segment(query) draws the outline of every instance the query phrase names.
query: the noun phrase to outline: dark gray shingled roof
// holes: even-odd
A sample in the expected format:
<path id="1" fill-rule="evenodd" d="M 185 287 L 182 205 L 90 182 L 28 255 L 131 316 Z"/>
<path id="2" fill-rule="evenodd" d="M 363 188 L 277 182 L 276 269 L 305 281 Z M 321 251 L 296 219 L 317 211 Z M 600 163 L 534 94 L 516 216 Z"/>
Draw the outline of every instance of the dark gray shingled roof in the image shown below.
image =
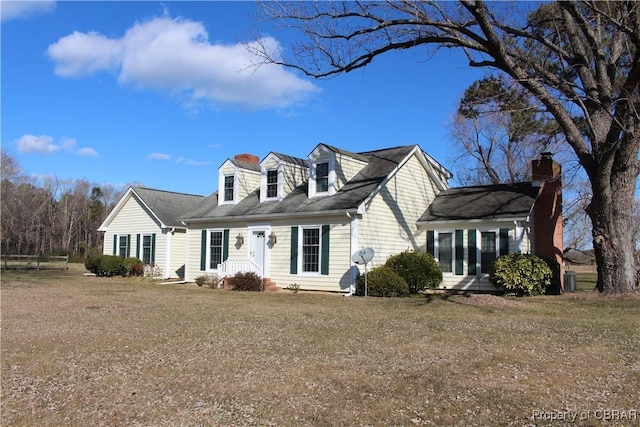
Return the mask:
<path id="1" fill-rule="evenodd" d="M 273 154 L 282 160 L 288 163 L 304 167 L 308 167 L 310 165 L 309 164 L 308 160 L 276 152 L 271 152 L 271 154 Z"/>
<path id="2" fill-rule="evenodd" d="M 178 218 L 183 214 L 192 209 L 199 203 L 205 199 L 205 196 L 186 194 L 148 188 L 136 186 L 132 186 L 132 189 L 162 222 L 166 226 L 185 227 Z"/>
<path id="3" fill-rule="evenodd" d="M 412 145 L 372 151 L 357 153 L 358 157 L 365 160 L 369 163 L 364 167 L 334 195 L 308 198 L 308 181 L 297 187 L 281 201 L 266 201 L 261 203 L 258 189 L 236 204 L 226 204 L 218 205 L 217 192 L 208 197 L 198 206 L 184 215 L 183 220 L 231 219 L 235 217 L 281 215 L 288 214 L 292 215 L 299 214 L 338 211 L 346 211 L 356 209 L 416 146 Z"/>
<path id="4" fill-rule="evenodd" d="M 442 221 L 455 221 L 459 220 L 515 218 L 526 217 L 531 212 L 540 188 L 533 186 L 531 182 L 523 182 L 521 183 L 451 188 L 439 193 L 421 217 L 417 222 Z"/>
<path id="5" fill-rule="evenodd" d="M 241 168 L 254 171 L 260 172 L 261 168 L 259 164 L 250 163 L 245 161 L 234 159 L 230 159 L 231 162 L 238 167 Z"/>

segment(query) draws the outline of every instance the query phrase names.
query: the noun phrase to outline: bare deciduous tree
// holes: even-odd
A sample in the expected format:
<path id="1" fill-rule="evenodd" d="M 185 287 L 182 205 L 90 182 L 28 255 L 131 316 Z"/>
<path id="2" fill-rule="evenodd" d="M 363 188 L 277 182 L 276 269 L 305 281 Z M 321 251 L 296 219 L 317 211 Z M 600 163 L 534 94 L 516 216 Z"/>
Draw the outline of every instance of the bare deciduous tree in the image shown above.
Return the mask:
<path id="1" fill-rule="evenodd" d="M 262 10 L 267 18 L 301 32 L 303 37 L 291 47 L 294 56 L 288 58 L 264 37 L 248 45 L 263 61 L 292 67 L 314 77 L 328 77 L 365 67 L 378 56 L 394 50 L 424 48 L 427 58 L 441 48 L 462 49 L 472 67 L 485 67 L 508 75 L 541 104 L 546 113 L 556 121 L 563 135 L 589 179 L 592 195 L 587 211 L 592 223 L 592 238 L 598 269 L 598 289 L 608 295 L 622 295 L 637 292 L 634 241 L 630 230 L 634 223 L 635 186 L 640 172 L 640 92 L 640 2 L 631 1 L 609 2 L 509 3 L 462 0 L 458 2 L 412 1 L 384 2 L 315 2 L 265 3 Z"/>

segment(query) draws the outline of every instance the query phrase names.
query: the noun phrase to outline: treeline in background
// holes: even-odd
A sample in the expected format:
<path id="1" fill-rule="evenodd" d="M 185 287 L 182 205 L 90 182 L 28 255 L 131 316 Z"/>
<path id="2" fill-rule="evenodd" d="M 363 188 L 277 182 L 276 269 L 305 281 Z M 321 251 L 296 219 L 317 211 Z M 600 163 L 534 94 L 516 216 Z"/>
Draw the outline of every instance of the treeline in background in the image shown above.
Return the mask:
<path id="1" fill-rule="evenodd" d="M 54 255 L 69 255 L 69 262 L 83 262 L 87 256 L 102 253 L 103 233 L 96 231 L 108 213 L 123 194 L 124 189 L 111 184 L 96 185 L 82 179 L 64 180 L 53 177 L 48 177 L 39 179 L 23 174 L 16 160 L 3 151 L 1 167 L 1 203 L 0 208 L 1 226 L 0 230 L 1 250 L 2 254 L 33 255 L 39 254 Z"/>

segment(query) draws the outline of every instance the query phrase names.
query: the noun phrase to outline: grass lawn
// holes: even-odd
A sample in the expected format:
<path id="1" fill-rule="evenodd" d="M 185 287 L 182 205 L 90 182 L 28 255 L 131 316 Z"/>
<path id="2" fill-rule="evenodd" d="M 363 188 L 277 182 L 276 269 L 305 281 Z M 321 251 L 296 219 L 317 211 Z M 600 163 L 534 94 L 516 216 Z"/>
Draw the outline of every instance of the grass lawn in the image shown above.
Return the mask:
<path id="1" fill-rule="evenodd" d="M 2 426 L 182 426 L 271 425 L 284 426 L 413 425 L 454 426 L 547 425 L 640 425 L 640 298 L 606 299 L 589 292 L 518 299 L 487 296 L 390 299 L 349 297 L 317 293 L 241 293 L 200 288 L 193 285 L 163 285 L 142 279 L 84 277 L 82 268 L 74 265 L 67 271 L 8 271 L 1 276 L 1 326 Z"/>

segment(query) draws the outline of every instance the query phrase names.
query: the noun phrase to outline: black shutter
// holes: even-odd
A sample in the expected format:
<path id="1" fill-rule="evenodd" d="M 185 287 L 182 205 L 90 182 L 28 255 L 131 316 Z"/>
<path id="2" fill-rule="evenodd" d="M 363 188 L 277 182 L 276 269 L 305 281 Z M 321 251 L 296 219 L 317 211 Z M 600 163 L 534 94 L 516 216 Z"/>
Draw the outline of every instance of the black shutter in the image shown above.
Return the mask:
<path id="1" fill-rule="evenodd" d="M 435 232 L 432 230 L 428 230 L 427 233 L 427 252 L 433 256 L 435 257 Z"/>
<path id="2" fill-rule="evenodd" d="M 290 263 L 290 274 L 297 274 L 298 256 L 298 227 L 294 226 L 295 227 L 291 227 L 291 236 Z"/>
<path id="3" fill-rule="evenodd" d="M 329 275 L 329 239 L 330 225 L 322 225 L 322 242 L 321 265 L 321 275 Z"/>
<path id="4" fill-rule="evenodd" d="M 463 241 L 464 239 L 464 235 L 463 230 L 455 230 L 455 275 L 464 275 L 464 245 Z"/>
<path id="5" fill-rule="evenodd" d="M 229 247 L 229 229 L 225 229 L 224 231 L 223 229 L 223 245 L 222 260 L 223 262 L 227 260 L 228 259 Z"/>
<path id="6" fill-rule="evenodd" d="M 136 247 L 135 256 L 136 258 L 140 258 L 140 252 L 141 236 L 140 234 L 136 234 Z"/>
<path id="7" fill-rule="evenodd" d="M 126 256 L 127 258 L 130 257 L 131 239 L 131 235 L 129 234 L 127 235 L 126 252 Z"/>
<path id="8" fill-rule="evenodd" d="M 501 228 L 499 231 L 500 244 L 500 248 L 499 251 L 500 255 L 505 255 L 509 253 L 509 229 Z"/>
<path id="9" fill-rule="evenodd" d="M 473 276 L 477 275 L 477 253 L 476 232 L 475 228 L 468 230 L 468 275 L 473 275 Z"/>
<path id="10" fill-rule="evenodd" d="M 151 237 L 151 250 L 150 261 L 153 265 L 155 262 L 155 255 L 156 239 L 156 235 L 154 232 Z"/>
<path id="11" fill-rule="evenodd" d="M 206 246 L 207 232 L 206 230 L 202 230 L 201 235 L 201 257 L 200 270 L 205 272 L 206 268 Z"/>
<path id="12" fill-rule="evenodd" d="M 118 241 L 118 237 L 117 234 L 114 234 L 113 241 L 113 251 L 112 255 L 114 255 L 115 256 L 117 252 Z"/>

